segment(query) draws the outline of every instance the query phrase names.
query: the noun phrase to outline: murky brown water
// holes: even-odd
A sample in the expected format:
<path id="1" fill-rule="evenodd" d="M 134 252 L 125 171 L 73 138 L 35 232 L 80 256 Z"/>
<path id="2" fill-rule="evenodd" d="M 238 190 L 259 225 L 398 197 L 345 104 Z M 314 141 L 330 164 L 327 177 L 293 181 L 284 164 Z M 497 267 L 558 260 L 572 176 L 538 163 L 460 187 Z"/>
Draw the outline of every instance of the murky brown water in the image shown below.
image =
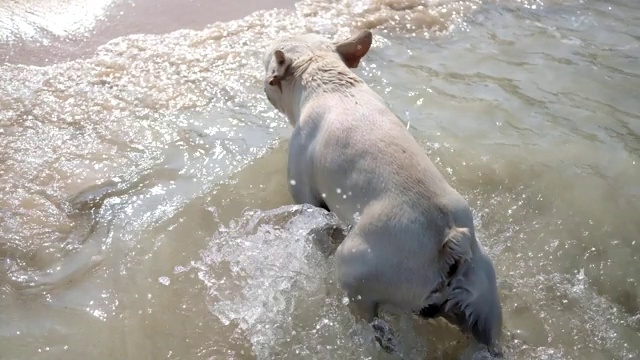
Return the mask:
<path id="1" fill-rule="evenodd" d="M 528 1 L 302 0 L 294 10 L 260 11 L 240 20 L 213 24 L 202 30 L 182 30 L 166 34 L 123 36 L 78 59 L 46 66 L 18 65 L 20 58 L 0 67 L 0 352 L 1 359 L 196 359 L 344 359 L 385 358 L 372 342 L 369 328 L 353 320 L 336 285 L 333 265 L 306 234 L 327 222 L 320 212 L 278 207 L 290 204 L 285 175 L 288 125 L 263 96 L 261 56 L 267 43 L 284 34 L 314 30 L 329 37 L 344 37 L 353 28 L 374 27 L 375 44 L 358 72 L 410 126 L 412 132 L 456 187 L 468 197 L 475 211 L 480 238 L 495 261 L 504 306 L 506 355 L 514 359 L 632 359 L 640 356 L 640 80 L 640 4 L 635 0 L 599 1 Z M 471 343 L 445 323 L 400 317 L 391 319 L 410 359 L 473 358 Z"/>

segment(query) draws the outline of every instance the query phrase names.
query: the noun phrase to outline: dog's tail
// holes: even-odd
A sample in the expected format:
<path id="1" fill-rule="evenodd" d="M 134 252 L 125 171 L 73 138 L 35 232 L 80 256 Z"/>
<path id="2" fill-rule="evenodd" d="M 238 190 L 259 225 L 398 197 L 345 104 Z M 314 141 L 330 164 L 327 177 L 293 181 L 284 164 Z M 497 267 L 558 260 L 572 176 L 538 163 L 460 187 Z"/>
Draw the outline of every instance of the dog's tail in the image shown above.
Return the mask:
<path id="1" fill-rule="evenodd" d="M 470 258 L 471 256 L 471 248 L 472 236 L 468 228 L 463 228 L 453 227 L 445 233 L 445 238 L 441 246 L 439 259 L 440 261 L 440 269 L 442 278 L 446 279 L 452 276 L 457 270 L 461 262 Z"/>

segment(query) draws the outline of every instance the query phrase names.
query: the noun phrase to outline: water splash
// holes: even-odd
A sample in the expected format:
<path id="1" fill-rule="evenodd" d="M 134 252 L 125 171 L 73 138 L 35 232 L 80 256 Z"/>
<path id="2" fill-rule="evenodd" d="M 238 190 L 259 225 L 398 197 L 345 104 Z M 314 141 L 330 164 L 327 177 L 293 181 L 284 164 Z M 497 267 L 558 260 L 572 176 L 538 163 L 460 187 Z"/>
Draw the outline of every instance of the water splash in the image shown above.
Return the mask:
<path id="1" fill-rule="evenodd" d="M 367 352 L 375 348 L 361 335 L 349 335 L 357 326 L 344 306 L 340 306 L 343 296 L 335 284 L 335 276 L 332 262 L 326 258 L 344 237 L 344 228 L 334 215 L 324 210 L 306 205 L 283 207 L 267 211 L 248 211 L 241 217 L 220 230 L 211 240 L 209 247 L 202 254 L 202 261 L 197 264 L 200 278 L 208 287 L 210 309 L 225 325 L 234 324 L 238 327 L 235 334 L 248 339 L 257 358 L 264 359 L 288 355 L 303 358 L 331 358 L 330 354 L 354 354 L 361 350 Z"/>

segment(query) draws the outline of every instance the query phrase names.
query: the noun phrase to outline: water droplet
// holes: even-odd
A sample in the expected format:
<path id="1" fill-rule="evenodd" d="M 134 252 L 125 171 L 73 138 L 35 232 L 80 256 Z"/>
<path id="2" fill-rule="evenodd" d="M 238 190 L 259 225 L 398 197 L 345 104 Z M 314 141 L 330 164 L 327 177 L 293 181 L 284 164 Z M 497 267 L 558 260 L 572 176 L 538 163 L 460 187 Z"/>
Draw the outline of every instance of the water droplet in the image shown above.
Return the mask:
<path id="1" fill-rule="evenodd" d="M 294 186 L 296 185 L 296 181 L 293 179 L 292 179 L 289 181 L 290 185 Z"/>
<path id="2" fill-rule="evenodd" d="M 336 191 L 339 195 L 342 191 L 340 188 L 337 188 Z"/>
<path id="3" fill-rule="evenodd" d="M 325 193 L 321 193 L 323 194 L 321 195 L 323 199 L 326 198 L 326 194 Z"/>
<path id="4" fill-rule="evenodd" d="M 174 274 L 178 274 L 184 272 L 188 270 L 186 267 L 178 265 L 174 269 Z"/>
<path id="5" fill-rule="evenodd" d="M 345 296 L 344 298 L 343 296 L 342 303 L 344 305 L 348 305 L 350 301 L 349 302 L 349 298 Z"/>

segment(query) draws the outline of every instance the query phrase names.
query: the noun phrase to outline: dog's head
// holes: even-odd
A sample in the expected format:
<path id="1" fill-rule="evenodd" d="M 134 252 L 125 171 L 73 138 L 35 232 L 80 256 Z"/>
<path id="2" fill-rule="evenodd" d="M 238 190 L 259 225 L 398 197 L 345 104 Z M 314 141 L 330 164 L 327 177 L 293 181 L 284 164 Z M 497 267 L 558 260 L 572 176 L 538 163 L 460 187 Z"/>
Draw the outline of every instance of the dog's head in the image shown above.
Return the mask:
<path id="1" fill-rule="evenodd" d="M 308 34 L 283 38 L 276 41 L 265 54 L 264 59 L 265 72 L 264 85 L 264 90 L 269 101 L 277 110 L 287 115 L 291 124 L 295 126 L 296 108 L 301 100 L 300 89 L 296 90 L 294 85 L 308 69 L 314 69 L 318 72 L 310 77 L 305 86 L 317 85 L 312 81 L 317 81 L 320 85 L 324 81 L 339 81 L 334 75 L 349 74 L 353 76 L 348 68 L 357 68 L 362 57 L 369 51 L 372 41 L 372 34 L 369 30 L 365 30 L 346 40 L 338 42 L 332 42 L 318 35 Z M 323 64 L 324 68 L 320 70 L 312 65 Z"/>

